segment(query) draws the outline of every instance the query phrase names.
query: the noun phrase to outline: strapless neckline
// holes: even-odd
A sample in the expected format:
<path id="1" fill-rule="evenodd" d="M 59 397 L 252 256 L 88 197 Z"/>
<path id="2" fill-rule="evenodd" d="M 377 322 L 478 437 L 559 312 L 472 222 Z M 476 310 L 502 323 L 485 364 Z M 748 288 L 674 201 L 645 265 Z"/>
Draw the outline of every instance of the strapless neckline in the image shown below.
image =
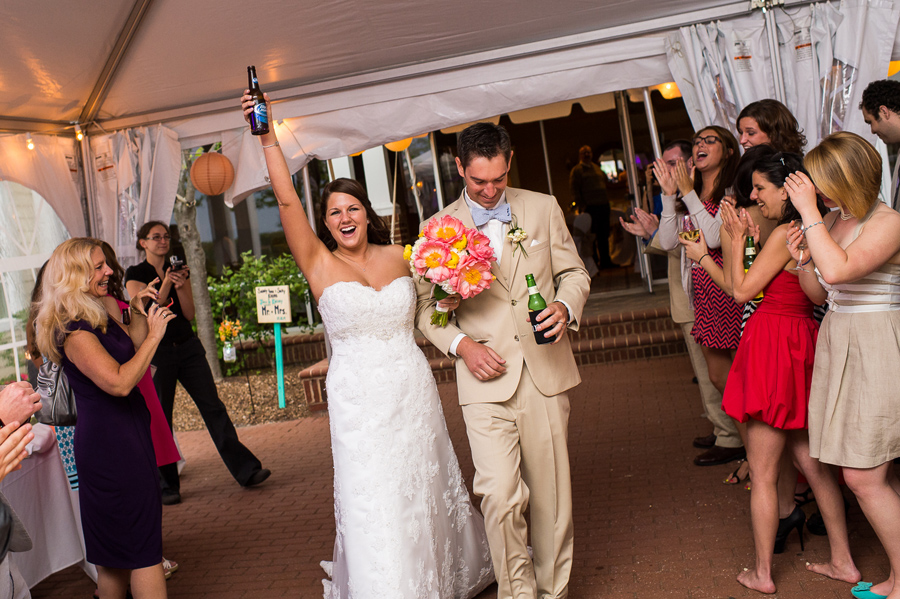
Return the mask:
<path id="1" fill-rule="evenodd" d="M 376 288 L 357 281 L 338 281 L 325 288 L 320 295 L 320 299 L 325 296 L 326 291 L 328 291 L 342 284 L 359 286 L 361 288 L 370 290 L 377 294 L 380 293 L 397 282 L 403 280 L 407 280 L 412 281 L 412 277 L 407 275 L 396 278 L 390 282 L 384 285 L 380 288 Z"/>

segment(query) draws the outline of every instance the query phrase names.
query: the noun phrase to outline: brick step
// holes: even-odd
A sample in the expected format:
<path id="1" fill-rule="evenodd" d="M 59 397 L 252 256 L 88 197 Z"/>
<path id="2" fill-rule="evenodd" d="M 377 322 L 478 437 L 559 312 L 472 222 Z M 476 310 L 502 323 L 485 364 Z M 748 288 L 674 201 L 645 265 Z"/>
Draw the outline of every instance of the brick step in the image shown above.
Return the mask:
<path id="1" fill-rule="evenodd" d="M 669 356 L 686 353 L 682 331 L 669 317 L 669 308 L 599 315 L 585 318 L 578 332 L 572 333 L 572 348 L 578 366 Z M 328 366 L 328 359 L 323 359 L 299 373 L 311 411 L 325 410 L 327 406 L 325 383 Z M 454 363 L 423 337 L 417 337 L 416 342 L 427 358 L 438 383 L 456 381 Z"/>

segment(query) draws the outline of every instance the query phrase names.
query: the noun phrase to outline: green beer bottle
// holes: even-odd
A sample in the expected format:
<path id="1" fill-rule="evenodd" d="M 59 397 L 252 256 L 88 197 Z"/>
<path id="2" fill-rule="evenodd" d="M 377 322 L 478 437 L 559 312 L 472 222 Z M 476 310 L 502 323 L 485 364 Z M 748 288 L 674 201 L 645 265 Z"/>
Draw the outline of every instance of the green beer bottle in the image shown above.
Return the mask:
<path id="1" fill-rule="evenodd" d="M 529 315 L 532 325 L 535 338 L 537 344 L 545 344 L 553 342 L 556 337 L 550 336 L 545 336 L 545 331 L 540 331 L 536 329 L 539 324 L 536 317 L 547 307 L 547 305 L 538 288 L 535 282 L 533 274 L 526 274 L 526 283 L 528 288 L 529 298 L 528 303 Z"/>
<path id="2" fill-rule="evenodd" d="M 746 236 L 745 247 L 743 261 L 743 266 L 745 274 L 748 272 L 757 255 L 756 245 L 752 236 Z M 752 301 L 755 305 L 762 301 L 764 295 L 762 290 Z"/>

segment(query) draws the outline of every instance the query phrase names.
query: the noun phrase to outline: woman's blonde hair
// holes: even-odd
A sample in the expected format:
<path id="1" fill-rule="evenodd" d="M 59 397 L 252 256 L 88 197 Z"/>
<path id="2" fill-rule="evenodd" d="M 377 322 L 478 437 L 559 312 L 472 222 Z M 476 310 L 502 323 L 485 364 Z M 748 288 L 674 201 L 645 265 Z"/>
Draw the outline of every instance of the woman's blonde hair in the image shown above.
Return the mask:
<path id="1" fill-rule="evenodd" d="M 68 324 L 82 320 L 105 333 L 107 324 L 107 312 L 99 299 L 89 294 L 91 280 L 94 274 L 94 265 L 90 257 L 93 250 L 100 247 L 96 240 L 89 238 L 73 238 L 64 242 L 56 248 L 45 266 L 42 284 L 42 293 L 36 318 L 37 328 L 36 344 L 42 355 L 58 364 L 61 359 L 61 348 L 65 340 Z"/>
<path id="2" fill-rule="evenodd" d="M 827 197 L 836 203 L 843 212 L 848 212 L 857 218 L 863 218 L 878 200 L 881 184 L 882 164 L 880 155 L 870 143 L 858 135 L 851 132 L 843 131 L 830 135 L 808 153 L 804 160 L 804 164 L 817 188 Z"/>

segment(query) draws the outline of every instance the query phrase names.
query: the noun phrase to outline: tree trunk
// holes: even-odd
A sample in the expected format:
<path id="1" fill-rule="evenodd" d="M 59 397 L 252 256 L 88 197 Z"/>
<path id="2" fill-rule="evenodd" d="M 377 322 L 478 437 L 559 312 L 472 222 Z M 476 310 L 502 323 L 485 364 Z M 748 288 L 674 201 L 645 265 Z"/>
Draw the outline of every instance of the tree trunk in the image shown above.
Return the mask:
<path id="1" fill-rule="evenodd" d="M 206 358 L 216 382 L 220 382 L 223 378 L 217 353 L 217 346 L 215 336 L 216 325 L 213 321 L 207 280 L 206 257 L 201 244 L 201 240 L 196 222 L 196 204 L 194 198 L 195 192 L 189 178 L 189 173 L 192 160 L 188 158 L 186 167 L 183 171 L 179 188 L 183 193 L 184 200 L 178 199 L 175 204 L 174 213 L 188 266 L 191 274 L 190 279 L 194 300 L 197 334 L 205 349 Z"/>

